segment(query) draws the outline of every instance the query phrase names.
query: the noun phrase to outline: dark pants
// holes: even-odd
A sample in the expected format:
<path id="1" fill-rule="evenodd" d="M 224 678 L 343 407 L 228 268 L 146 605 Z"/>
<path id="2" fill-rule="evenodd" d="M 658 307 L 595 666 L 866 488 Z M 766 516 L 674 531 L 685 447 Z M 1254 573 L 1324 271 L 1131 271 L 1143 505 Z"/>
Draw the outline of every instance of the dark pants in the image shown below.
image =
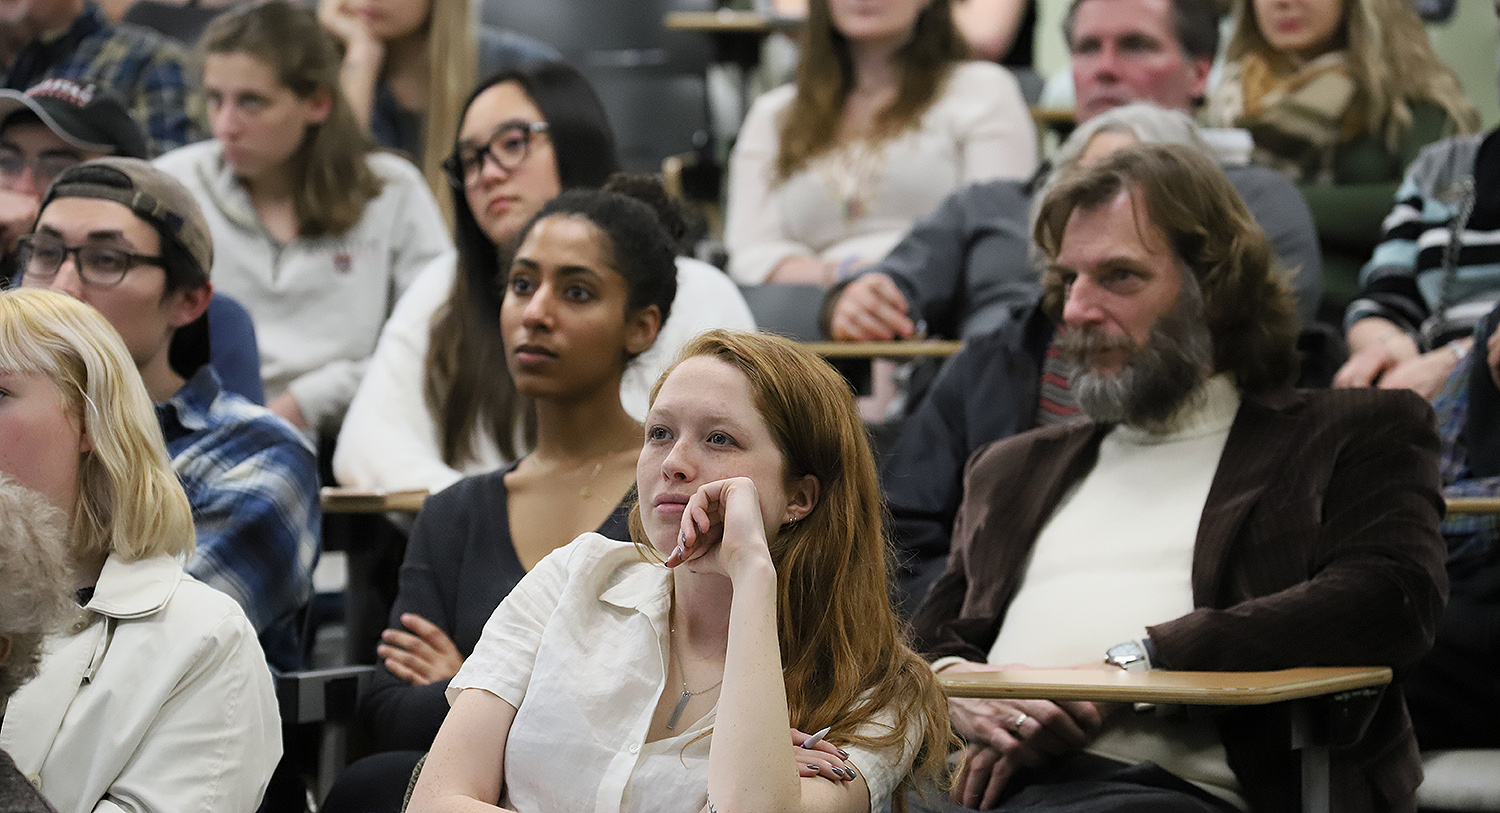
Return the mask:
<path id="1" fill-rule="evenodd" d="M 1152 763 L 1127 764 L 1086 753 L 1078 753 L 1061 759 L 1046 769 L 1019 774 L 1012 780 L 997 810 L 1007 813 L 1234 813 L 1236 808 Z M 924 795 L 913 790 L 908 797 L 910 813 L 962 813 L 973 809 L 949 803 L 947 793 L 926 787 Z"/>
<path id="2" fill-rule="evenodd" d="M 341 772 L 320 809 L 321 813 L 399 813 L 415 765 L 424 753 L 419 751 L 394 751 L 374 754 L 354 762 Z"/>

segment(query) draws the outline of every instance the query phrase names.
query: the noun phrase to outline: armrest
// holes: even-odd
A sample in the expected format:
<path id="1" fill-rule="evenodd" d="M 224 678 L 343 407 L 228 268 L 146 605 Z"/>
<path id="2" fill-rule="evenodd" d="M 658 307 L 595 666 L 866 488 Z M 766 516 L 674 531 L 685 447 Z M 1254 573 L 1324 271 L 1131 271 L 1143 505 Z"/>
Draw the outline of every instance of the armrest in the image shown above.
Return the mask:
<path id="1" fill-rule="evenodd" d="M 1393 674 L 1387 667 L 1320 667 L 1261 672 L 1194 672 L 1161 670 L 1139 671 L 1107 669 L 1005 670 L 1000 671 L 938 675 L 940 686 L 951 697 L 1012 698 L 1231 706 L 1238 705 L 1260 705 L 1332 694 L 1388 684 Z"/>
<path id="2" fill-rule="evenodd" d="M 375 673 L 375 667 L 370 665 L 357 665 L 304 671 L 272 673 L 281 718 L 284 725 L 347 720 L 352 718 L 363 689 Z"/>
<path id="3" fill-rule="evenodd" d="M 320 492 L 321 507 L 325 514 L 370 513 L 385 513 L 389 512 L 418 513 L 429 492 L 424 489 L 404 491 L 368 491 L 339 487 L 323 487 Z"/>

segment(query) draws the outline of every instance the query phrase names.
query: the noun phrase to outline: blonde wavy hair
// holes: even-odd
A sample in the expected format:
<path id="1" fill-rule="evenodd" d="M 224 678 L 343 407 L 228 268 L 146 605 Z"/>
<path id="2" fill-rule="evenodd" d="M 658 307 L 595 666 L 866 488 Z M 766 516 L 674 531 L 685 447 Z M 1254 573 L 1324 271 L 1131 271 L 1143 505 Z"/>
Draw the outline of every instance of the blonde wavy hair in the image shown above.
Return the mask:
<path id="1" fill-rule="evenodd" d="M 948 723 L 947 704 L 927 663 L 909 648 L 904 630 L 890 603 L 886 573 L 892 549 L 884 529 L 884 509 L 869 441 L 846 381 L 821 358 L 791 341 L 768 334 L 711 330 L 690 341 L 652 389 L 652 402 L 676 365 L 689 358 L 708 355 L 735 367 L 747 377 L 757 409 L 782 453 L 788 483 L 810 474 L 820 481 L 819 500 L 806 518 L 784 525 L 768 542 L 777 576 L 777 621 L 790 721 L 807 732 L 830 726 L 829 742 L 857 743 L 875 749 L 912 748 L 914 773 L 939 781 L 946 775 L 946 751 L 955 741 Z M 921 736 L 909 743 L 907 726 L 898 724 L 881 734 L 855 733 L 868 724 L 889 724 L 888 709 L 897 709 L 897 722 L 913 721 Z M 658 559 L 645 534 L 638 503 L 630 515 L 631 538 L 646 556 Z"/>
<path id="2" fill-rule="evenodd" d="M 1434 53 L 1424 25 L 1409 0 L 1343 0 L 1343 30 L 1339 46 L 1343 49 L 1349 72 L 1358 88 L 1357 104 L 1364 114 L 1361 130 L 1383 133 L 1388 148 L 1396 150 L 1413 125 L 1412 103 L 1427 101 L 1441 107 L 1461 132 L 1475 132 L 1480 126 L 1479 114 L 1465 94 L 1454 72 Z M 1256 53 L 1279 72 L 1291 73 L 1291 61 L 1271 46 L 1261 31 L 1252 0 L 1234 0 L 1234 29 L 1227 47 L 1226 59 L 1234 63 Z"/>
<path id="3" fill-rule="evenodd" d="M 75 606 L 72 600 L 72 585 L 63 538 L 63 519 L 60 513 L 41 497 L 0 474 L 0 637 L 10 641 L 10 653 L 0 665 L 0 707 L 22 683 L 36 676 L 44 637 L 62 626 Z"/>
<path id="4" fill-rule="evenodd" d="M 92 446 L 79 465 L 79 496 L 66 528 L 73 558 L 108 552 L 128 562 L 160 555 L 184 556 L 195 548 L 195 535 L 190 505 L 169 461 L 151 401 L 128 350 L 109 322 L 93 308 L 65 295 L 39 288 L 0 292 L 0 369 L 19 374 L 41 373 L 55 385 Z"/>
<path id="5" fill-rule="evenodd" d="M 478 45 L 477 40 L 479 4 L 461 0 L 432 0 L 427 31 L 427 41 L 430 66 L 425 127 L 420 167 L 447 221 L 453 223 L 453 209 L 449 185 L 442 168 L 442 162 L 449 154 L 456 139 L 469 94 L 477 82 Z"/>

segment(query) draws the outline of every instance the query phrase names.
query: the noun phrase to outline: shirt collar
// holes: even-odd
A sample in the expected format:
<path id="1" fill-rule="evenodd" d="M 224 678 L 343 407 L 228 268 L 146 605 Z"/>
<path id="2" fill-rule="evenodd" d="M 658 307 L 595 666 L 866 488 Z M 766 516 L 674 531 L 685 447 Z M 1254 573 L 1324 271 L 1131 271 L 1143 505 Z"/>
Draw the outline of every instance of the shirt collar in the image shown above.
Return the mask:
<path id="1" fill-rule="evenodd" d="M 178 428 L 188 433 L 200 431 L 208 427 L 210 410 L 222 391 L 222 386 L 217 374 L 210 365 L 204 365 L 182 388 L 167 401 L 155 405 L 158 419 L 169 442 L 178 433 L 174 430 Z"/>
<path id="2" fill-rule="evenodd" d="M 93 597 L 84 609 L 115 618 L 136 618 L 151 615 L 163 607 L 174 593 L 184 573 L 177 560 L 168 555 L 160 555 L 128 563 L 112 553 L 107 559 L 99 577 Z"/>
<path id="3" fill-rule="evenodd" d="M 673 572 L 655 561 L 643 561 L 616 570 L 610 578 L 610 583 L 600 593 L 600 600 L 622 609 L 633 610 L 655 618 L 664 618 L 670 607 L 673 582 Z"/>

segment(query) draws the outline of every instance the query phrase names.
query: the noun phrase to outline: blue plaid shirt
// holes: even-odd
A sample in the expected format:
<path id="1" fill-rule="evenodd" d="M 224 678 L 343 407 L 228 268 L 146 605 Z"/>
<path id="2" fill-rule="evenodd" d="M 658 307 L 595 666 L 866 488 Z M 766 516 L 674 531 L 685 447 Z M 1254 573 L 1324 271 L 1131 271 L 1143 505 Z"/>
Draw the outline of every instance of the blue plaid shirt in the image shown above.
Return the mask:
<path id="1" fill-rule="evenodd" d="M 113 90 L 124 100 L 133 118 L 145 131 L 154 156 L 207 137 L 203 99 L 197 80 L 197 69 L 184 47 L 151 30 L 128 24 L 112 24 L 95 2 L 88 2 L 84 11 L 62 35 L 48 40 L 35 39 L 20 50 L 9 69 L 3 71 L 4 87 L 23 91 L 47 78 L 67 78 L 83 84 L 95 83 Z"/>
<path id="2" fill-rule="evenodd" d="M 197 549 L 185 567 L 191 575 L 237 599 L 256 629 L 270 665 L 286 671 L 300 666 L 299 612 L 312 596 L 312 573 L 320 552 L 321 512 L 315 454 L 309 442 L 294 428 L 265 409 L 222 389 L 217 374 L 206 365 L 168 401 L 155 405 L 172 463 L 191 504 L 197 533 Z"/>

